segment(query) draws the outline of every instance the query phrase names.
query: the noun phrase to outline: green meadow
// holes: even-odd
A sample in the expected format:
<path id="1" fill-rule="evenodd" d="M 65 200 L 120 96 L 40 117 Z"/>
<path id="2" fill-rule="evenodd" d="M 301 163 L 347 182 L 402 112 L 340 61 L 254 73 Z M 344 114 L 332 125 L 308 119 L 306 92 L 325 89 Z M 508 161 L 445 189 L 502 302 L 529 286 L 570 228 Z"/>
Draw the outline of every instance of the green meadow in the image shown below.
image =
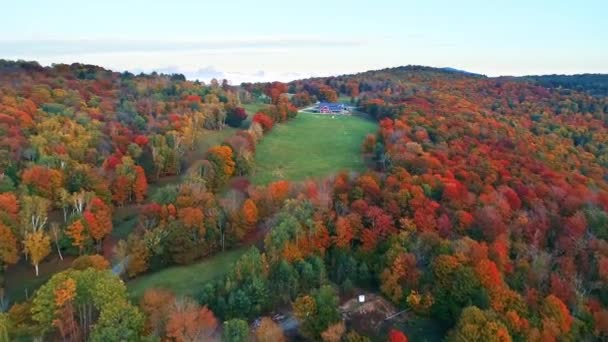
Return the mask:
<path id="1" fill-rule="evenodd" d="M 358 116 L 324 115 L 300 113 L 297 118 L 285 124 L 275 125 L 272 132 L 266 136 L 257 146 L 255 161 L 255 169 L 251 177 L 253 184 L 264 184 L 281 179 L 297 181 L 325 176 L 343 170 L 360 171 L 366 168 L 361 153 L 361 145 L 366 134 L 375 132 L 377 125 L 371 121 Z"/>
<path id="2" fill-rule="evenodd" d="M 134 299 L 140 298 L 148 288 L 160 288 L 170 290 L 175 294 L 181 296 L 195 296 L 206 283 L 223 275 L 229 270 L 242 254 L 246 252 L 247 248 L 238 248 L 229 251 L 221 252 L 192 265 L 171 267 L 154 273 L 140 276 L 131 281 L 127 284 L 129 296 Z"/>

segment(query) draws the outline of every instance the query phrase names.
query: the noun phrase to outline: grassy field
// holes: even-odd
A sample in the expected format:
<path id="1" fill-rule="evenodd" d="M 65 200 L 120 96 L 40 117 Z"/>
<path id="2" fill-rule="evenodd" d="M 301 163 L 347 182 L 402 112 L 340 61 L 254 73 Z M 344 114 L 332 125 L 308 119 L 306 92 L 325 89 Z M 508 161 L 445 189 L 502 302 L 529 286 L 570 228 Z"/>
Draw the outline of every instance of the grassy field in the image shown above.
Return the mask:
<path id="1" fill-rule="evenodd" d="M 246 252 L 247 248 L 240 248 L 219 253 L 200 262 L 192 265 L 174 267 L 168 268 L 152 274 L 142 276 L 127 283 L 128 291 L 131 298 L 136 299 L 140 298 L 147 288 L 162 288 L 170 290 L 176 295 L 187 296 L 192 296 L 196 295 L 203 285 L 207 282 L 225 274 L 229 268 L 242 254 Z"/>
<path id="2" fill-rule="evenodd" d="M 360 147 L 366 134 L 374 132 L 377 126 L 374 122 L 355 116 L 340 116 L 305 114 L 300 114 L 297 118 L 287 124 L 277 125 L 269 135 L 264 138 L 257 148 L 255 162 L 255 170 L 251 178 L 254 184 L 265 184 L 279 179 L 300 180 L 324 176 L 345 169 L 358 171 L 364 169 L 365 165 L 361 155 Z"/>
<path id="3" fill-rule="evenodd" d="M 257 103 L 243 104 L 242 103 L 242 107 L 246 110 L 249 115 L 253 115 L 254 114 L 261 109 L 268 105 L 268 104 L 263 103 L 259 103 L 255 102 Z"/>

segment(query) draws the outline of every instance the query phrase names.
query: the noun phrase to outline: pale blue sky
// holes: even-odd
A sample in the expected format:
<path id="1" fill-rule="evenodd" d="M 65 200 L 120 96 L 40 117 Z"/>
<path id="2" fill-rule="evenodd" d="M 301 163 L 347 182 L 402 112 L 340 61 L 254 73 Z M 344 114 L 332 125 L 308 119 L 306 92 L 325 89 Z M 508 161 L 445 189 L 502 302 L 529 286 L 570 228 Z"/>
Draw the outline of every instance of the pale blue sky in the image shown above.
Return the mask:
<path id="1" fill-rule="evenodd" d="M 0 58 L 37 60 L 43 64 L 81 62 L 97 64 L 117 70 L 182 72 L 191 78 L 227 77 L 234 82 L 297 78 L 355 72 L 378 68 L 411 64 L 453 67 L 490 75 L 511 75 L 557 73 L 608 72 L 608 0 L 561 1 L 557 0 L 499 1 L 394 1 L 386 0 L 354 1 L 308 0 L 292 1 L 266 0 L 166 1 L 107 0 L 101 1 L 63 1 L 5 0 L 0 8 Z"/>

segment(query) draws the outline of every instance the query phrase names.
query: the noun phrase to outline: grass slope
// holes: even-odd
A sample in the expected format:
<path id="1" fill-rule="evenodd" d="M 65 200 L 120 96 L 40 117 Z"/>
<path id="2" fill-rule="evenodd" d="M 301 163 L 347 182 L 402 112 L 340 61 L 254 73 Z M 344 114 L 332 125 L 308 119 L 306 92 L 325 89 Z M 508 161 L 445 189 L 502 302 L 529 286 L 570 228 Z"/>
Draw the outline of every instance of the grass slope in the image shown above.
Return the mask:
<path id="1" fill-rule="evenodd" d="M 355 116 L 340 116 L 301 114 L 287 124 L 277 125 L 269 135 L 265 137 L 257 147 L 255 162 L 255 171 L 251 177 L 254 184 L 264 184 L 281 179 L 287 179 L 296 181 L 324 176 L 345 169 L 358 171 L 363 170 L 365 166 L 361 154 L 360 147 L 366 134 L 374 132 L 377 128 L 374 122 Z"/>
<path id="2" fill-rule="evenodd" d="M 263 103 L 255 102 L 256 103 L 242 104 L 242 107 L 246 110 L 249 115 L 253 115 L 261 109 L 268 105 L 268 104 Z"/>
<path id="3" fill-rule="evenodd" d="M 141 298 L 146 289 L 155 288 L 162 288 L 170 290 L 175 294 L 179 296 L 195 296 L 205 283 L 225 274 L 229 268 L 241 255 L 247 251 L 247 248 L 238 248 L 233 250 L 219 253 L 200 262 L 192 265 L 172 267 L 150 274 L 139 277 L 131 281 L 127 284 L 129 296 L 134 299 Z"/>

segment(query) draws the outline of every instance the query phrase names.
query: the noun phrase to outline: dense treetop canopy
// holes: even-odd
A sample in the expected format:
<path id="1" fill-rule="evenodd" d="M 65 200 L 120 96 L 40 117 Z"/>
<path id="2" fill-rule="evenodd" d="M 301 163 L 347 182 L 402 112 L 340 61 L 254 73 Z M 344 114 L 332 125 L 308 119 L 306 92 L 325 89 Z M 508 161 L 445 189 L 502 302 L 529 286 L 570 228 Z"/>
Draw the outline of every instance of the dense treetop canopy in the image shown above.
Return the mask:
<path id="1" fill-rule="evenodd" d="M 161 339 L 189 340 L 223 335 L 226 340 L 243 341 L 249 338 L 284 340 L 283 332 L 268 315 L 282 309 L 298 323 L 299 335 L 311 340 L 365 341 L 367 335 L 400 341 L 422 337 L 408 333 L 408 320 L 425 320 L 452 341 L 519 341 L 600 339 L 608 335 L 608 104 L 602 75 L 493 78 L 452 70 L 410 66 L 333 77 L 236 86 L 216 81 L 206 84 L 188 81 L 181 75 L 132 75 L 79 64 L 42 67 L 34 62 L 0 62 L 0 262 L 11 270 L 24 253 L 36 270 L 48 257 L 79 256 L 68 270 L 56 274 L 34 294 L 33 299 L 13 304 L 8 314 L 0 316 L 0 327 L 14 336 L 60 336 L 64 339 L 113 340 L 145 335 Z M 378 123 L 378 130 L 361 141 L 361 153 L 370 167 L 360 174 L 343 172 L 320 179 L 297 182 L 281 180 L 262 187 L 251 186 L 246 177 L 251 173 L 256 145 L 278 124 L 286 124 L 297 115 L 296 107 L 345 99 Z M 125 266 L 124 280 L 174 265 L 188 265 L 232 247 L 254 245 L 216 278 L 189 292 L 195 298 L 183 298 L 165 289 L 150 289 L 140 298 L 129 299 L 123 284 L 107 270 L 109 264 Z M 365 291 L 379 293 L 398 310 L 408 309 L 406 321 L 368 329 L 343 319 L 338 307 L 343 300 Z M 190 158 L 210 132 L 234 129 L 228 138 L 207 148 L 197 161 Z M 117 215 L 120 210 L 134 212 L 133 230 L 115 239 Z M 261 106 L 258 113 L 247 113 L 243 106 L 257 101 Z M 157 186 L 162 180 L 180 175 L 179 182 Z"/>

